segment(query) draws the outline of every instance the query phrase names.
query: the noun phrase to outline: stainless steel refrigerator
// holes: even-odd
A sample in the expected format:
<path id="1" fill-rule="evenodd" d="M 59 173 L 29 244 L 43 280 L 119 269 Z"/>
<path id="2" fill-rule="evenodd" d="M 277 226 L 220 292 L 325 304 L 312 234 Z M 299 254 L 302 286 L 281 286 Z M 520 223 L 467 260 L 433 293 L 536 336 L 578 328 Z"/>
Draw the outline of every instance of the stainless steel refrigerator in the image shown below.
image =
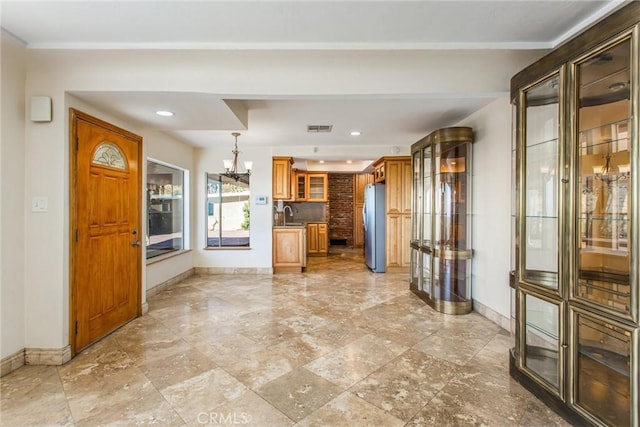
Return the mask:
<path id="1" fill-rule="evenodd" d="M 374 272 L 385 272 L 385 184 L 369 184 L 365 186 L 364 199 L 363 217 L 364 235 L 365 259 L 368 267 Z"/>

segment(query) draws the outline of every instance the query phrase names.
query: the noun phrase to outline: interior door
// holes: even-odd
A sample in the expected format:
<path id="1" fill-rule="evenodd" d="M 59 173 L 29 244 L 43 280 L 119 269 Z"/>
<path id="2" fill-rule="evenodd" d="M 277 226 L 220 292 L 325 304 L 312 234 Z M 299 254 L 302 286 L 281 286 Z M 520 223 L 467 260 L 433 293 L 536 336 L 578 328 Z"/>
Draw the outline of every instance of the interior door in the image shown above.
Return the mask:
<path id="1" fill-rule="evenodd" d="M 71 109 L 71 134 L 72 154 L 71 211 L 72 284 L 71 295 L 71 341 L 74 352 L 78 351 L 139 315 L 141 311 L 141 255 L 140 250 L 141 226 L 141 172 L 142 138 L 78 111 Z"/>

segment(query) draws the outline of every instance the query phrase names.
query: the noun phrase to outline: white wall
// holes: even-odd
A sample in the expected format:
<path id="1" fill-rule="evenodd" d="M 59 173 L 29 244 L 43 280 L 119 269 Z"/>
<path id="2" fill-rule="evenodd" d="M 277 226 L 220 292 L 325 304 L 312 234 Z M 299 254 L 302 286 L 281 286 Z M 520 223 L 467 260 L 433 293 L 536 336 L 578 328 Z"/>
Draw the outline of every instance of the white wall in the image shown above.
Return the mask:
<path id="1" fill-rule="evenodd" d="M 222 159 L 228 158 L 232 142 L 230 137 L 228 146 L 205 149 L 198 149 L 197 156 L 194 181 L 196 197 L 193 204 L 196 214 L 194 248 L 195 255 L 194 262 L 194 267 L 231 267 L 272 269 L 272 219 L 273 206 L 271 197 L 272 191 L 272 149 L 263 147 L 243 147 L 240 156 L 240 162 L 251 159 L 254 163 L 250 181 L 251 198 L 250 203 L 250 249 L 224 249 L 206 250 L 206 236 L 207 218 L 205 209 L 206 203 L 206 173 L 219 173 L 224 171 Z M 255 197 L 259 195 L 268 196 L 268 205 L 255 205 Z"/>
<path id="2" fill-rule="evenodd" d="M 52 122 L 45 124 L 25 123 L 25 180 L 24 197 L 44 196 L 49 198 L 49 211 L 45 214 L 34 214 L 23 208 L 23 216 L 28 224 L 25 230 L 24 298 L 28 305 L 25 315 L 25 347 L 60 348 L 68 345 L 68 294 L 69 272 L 68 223 L 69 179 L 68 125 L 66 93 L 80 91 L 188 91 L 221 94 L 243 98 L 253 95 L 276 96 L 370 95 L 447 93 L 460 95 L 481 93 L 485 96 L 507 92 L 509 77 L 541 55 L 539 51 L 290 51 L 271 51 L 95 50 L 27 50 L 26 100 L 33 95 L 47 95 L 53 99 L 54 113 Z M 223 147 L 224 155 L 215 147 L 195 155 L 196 164 L 192 176 L 195 212 L 193 266 L 271 267 L 271 205 L 252 206 L 251 231 L 252 249 L 248 251 L 204 251 L 204 211 L 203 204 L 205 171 L 218 171 L 221 158 L 226 156 L 230 147 Z M 255 160 L 251 189 L 253 195 L 271 195 L 271 148 L 245 148 L 242 155 Z M 163 275 L 172 273 L 154 264 L 148 270 L 150 286 L 168 278 Z M 179 263 L 170 271 L 178 271 L 189 265 L 188 261 L 172 259 L 166 263 Z M 171 148 L 164 155 L 173 156 Z"/>
<path id="3" fill-rule="evenodd" d="M 24 288 L 24 253 L 25 205 L 24 190 L 25 168 L 24 133 L 26 104 L 25 103 L 25 48 L 7 36 L 1 35 L 1 58 L 0 155 L 0 282 L 1 291 L 0 296 L 1 325 L 0 359 L 10 355 L 24 348 L 24 313 L 25 309 Z"/>
<path id="4" fill-rule="evenodd" d="M 460 122 L 456 125 L 473 127 L 475 141 L 473 147 L 473 230 L 472 243 L 474 254 L 472 265 L 472 298 L 508 319 L 510 318 L 510 290 L 508 276 L 510 269 L 511 249 L 511 193 L 512 189 L 511 176 L 511 108 L 507 96 L 493 102 Z"/>

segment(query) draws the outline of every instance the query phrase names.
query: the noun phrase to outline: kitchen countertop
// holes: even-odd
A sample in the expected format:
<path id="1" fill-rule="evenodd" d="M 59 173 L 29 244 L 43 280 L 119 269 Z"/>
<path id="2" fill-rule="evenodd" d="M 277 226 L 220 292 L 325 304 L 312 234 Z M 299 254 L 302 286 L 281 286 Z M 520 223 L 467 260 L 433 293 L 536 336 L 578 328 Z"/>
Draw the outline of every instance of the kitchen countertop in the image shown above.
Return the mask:
<path id="1" fill-rule="evenodd" d="M 307 221 L 303 223 L 301 222 L 295 222 L 289 223 L 288 222 L 286 226 L 280 225 L 273 225 L 274 230 L 275 229 L 290 228 L 306 228 L 306 225 L 310 223 L 313 224 L 326 224 L 329 222 L 325 221 Z"/>

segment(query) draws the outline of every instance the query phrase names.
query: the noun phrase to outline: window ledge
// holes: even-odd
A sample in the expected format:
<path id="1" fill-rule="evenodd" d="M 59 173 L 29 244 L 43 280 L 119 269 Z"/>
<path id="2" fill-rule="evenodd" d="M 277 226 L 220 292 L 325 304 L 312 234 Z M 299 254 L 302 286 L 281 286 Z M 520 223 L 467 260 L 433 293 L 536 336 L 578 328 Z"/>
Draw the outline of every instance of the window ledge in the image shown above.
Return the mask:
<path id="1" fill-rule="evenodd" d="M 251 250 L 251 247 L 241 246 L 234 247 L 228 246 L 230 247 L 205 247 L 204 250 L 218 251 L 225 250 Z"/>
<path id="2" fill-rule="evenodd" d="M 184 250 L 180 250 L 161 255 L 146 260 L 146 266 L 151 265 L 183 254 L 191 252 L 191 249 L 182 249 Z"/>

